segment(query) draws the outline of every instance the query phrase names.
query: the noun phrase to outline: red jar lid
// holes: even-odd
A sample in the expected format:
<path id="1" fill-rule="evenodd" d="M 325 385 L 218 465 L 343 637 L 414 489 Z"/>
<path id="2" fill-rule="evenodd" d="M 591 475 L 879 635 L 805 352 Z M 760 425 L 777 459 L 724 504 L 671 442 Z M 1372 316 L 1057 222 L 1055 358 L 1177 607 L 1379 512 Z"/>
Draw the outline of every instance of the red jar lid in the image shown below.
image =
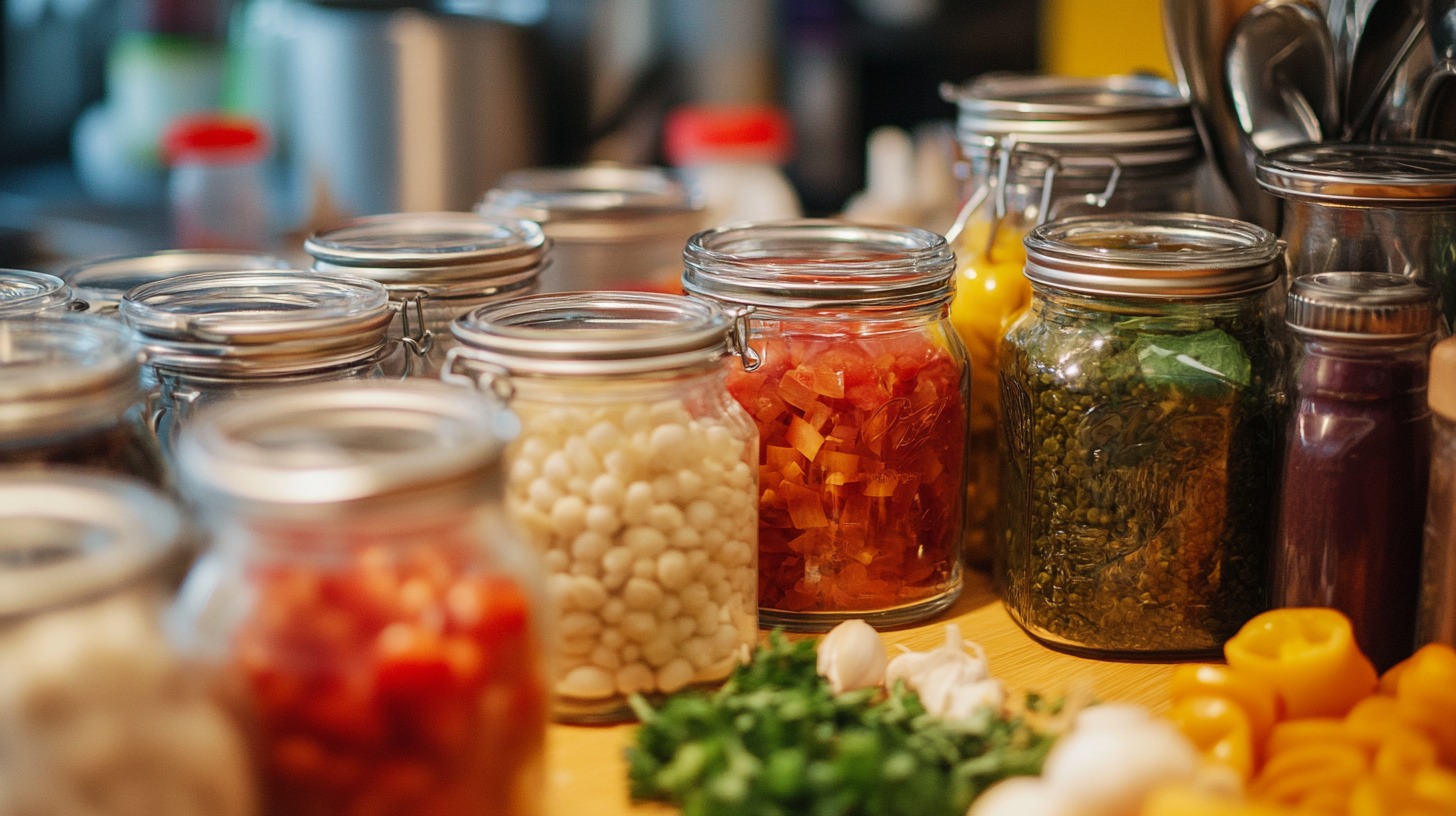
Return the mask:
<path id="1" fill-rule="evenodd" d="M 780 164 L 788 160 L 791 147 L 791 129 L 787 115 L 779 108 L 769 105 L 744 105 L 740 106 L 687 106 L 678 108 L 668 115 L 664 128 L 664 147 L 669 163 L 679 166 L 708 161 L 747 161 Z"/>
<path id="2" fill-rule="evenodd" d="M 239 162 L 252 161 L 262 158 L 267 149 L 267 134 L 262 125 L 252 119 L 211 114 L 178 118 L 167 128 L 163 141 L 164 154 L 169 164 L 188 159 L 218 162 Z"/>

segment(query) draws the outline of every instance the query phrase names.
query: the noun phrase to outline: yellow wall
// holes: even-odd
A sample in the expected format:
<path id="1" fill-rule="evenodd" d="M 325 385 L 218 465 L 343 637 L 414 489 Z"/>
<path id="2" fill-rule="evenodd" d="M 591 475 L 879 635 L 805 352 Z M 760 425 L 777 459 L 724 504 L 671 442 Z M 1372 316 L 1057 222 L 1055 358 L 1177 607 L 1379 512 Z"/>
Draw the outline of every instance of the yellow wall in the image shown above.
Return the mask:
<path id="1" fill-rule="evenodd" d="M 1043 0 L 1041 56 L 1042 67 L 1046 73 L 1081 76 L 1092 76 L 1151 71 L 1171 79 L 1172 73 L 1164 43 L 1161 20 L 1161 0 Z"/>

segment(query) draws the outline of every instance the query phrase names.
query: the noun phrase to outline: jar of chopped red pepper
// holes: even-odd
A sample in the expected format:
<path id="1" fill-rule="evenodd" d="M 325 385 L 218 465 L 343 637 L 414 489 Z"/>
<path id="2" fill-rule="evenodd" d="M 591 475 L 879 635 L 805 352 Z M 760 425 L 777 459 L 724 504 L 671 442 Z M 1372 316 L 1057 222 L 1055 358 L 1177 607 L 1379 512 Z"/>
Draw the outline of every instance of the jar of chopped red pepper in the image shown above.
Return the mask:
<path id="1" fill-rule="evenodd" d="M 751 370 L 730 366 L 729 389 L 759 426 L 759 603 L 762 623 L 806 631 L 823 630 L 851 617 L 886 626 L 925 619 L 949 605 L 961 590 L 960 550 L 965 498 L 964 484 L 968 366 L 964 347 L 948 321 L 955 257 L 942 236 L 916 228 L 860 225 L 828 220 L 796 220 L 722 227 L 694 235 L 685 251 L 684 287 L 690 294 L 754 308 L 747 331 Z"/>
<path id="2" fill-rule="evenodd" d="M 213 537 L 213 551 L 198 564 L 183 587 L 176 614 L 180 644 L 193 656 L 211 662 L 250 727 L 266 813 L 317 816 L 376 814 L 447 816 L 518 816 L 539 813 L 548 694 L 537 626 L 540 580 L 532 560 L 501 518 L 501 451 L 515 424 L 512 416 L 476 393 L 425 381 L 401 383 L 343 383 L 285 391 L 208 408 L 185 433 L 179 451 L 181 480 Z"/>

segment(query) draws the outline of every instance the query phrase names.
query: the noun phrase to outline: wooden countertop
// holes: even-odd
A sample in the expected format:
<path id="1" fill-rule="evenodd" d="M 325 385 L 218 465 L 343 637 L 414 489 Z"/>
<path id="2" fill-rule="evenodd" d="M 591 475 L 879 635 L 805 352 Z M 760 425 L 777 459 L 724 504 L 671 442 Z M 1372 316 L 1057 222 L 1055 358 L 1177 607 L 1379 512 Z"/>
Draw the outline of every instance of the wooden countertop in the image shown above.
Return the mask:
<path id="1" fill-rule="evenodd" d="M 1157 708 L 1166 704 L 1167 686 L 1174 664 L 1095 661 L 1051 651 L 1031 640 L 1009 617 L 983 574 L 970 573 L 965 591 L 955 605 L 929 623 L 881 633 L 887 645 L 902 644 L 921 651 L 943 642 L 945 623 L 959 623 L 963 637 L 979 643 L 986 651 L 992 672 L 1010 687 L 1060 695 L 1073 684 L 1089 683 L 1096 699 L 1140 702 Z M 546 813 L 562 816 L 585 813 L 594 816 L 641 816 L 677 813 L 673 808 L 656 804 L 634 805 L 628 800 L 624 752 L 636 725 L 607 726 L 552 725 L 548 737 L 548 784 Z"/>

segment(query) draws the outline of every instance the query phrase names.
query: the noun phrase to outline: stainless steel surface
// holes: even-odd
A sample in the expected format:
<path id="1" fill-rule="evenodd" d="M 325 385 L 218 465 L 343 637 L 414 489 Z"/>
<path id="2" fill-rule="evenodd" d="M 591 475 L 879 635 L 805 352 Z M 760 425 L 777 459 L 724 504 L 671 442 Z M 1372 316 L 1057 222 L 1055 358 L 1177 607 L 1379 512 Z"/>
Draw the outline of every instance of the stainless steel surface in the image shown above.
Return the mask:
<path id="1" fill-rule="evenodd" d="M 1422 41 L 1426 25 L 1425 12 L 1431 0 L 1377 0 L 1370 10 L 1351 57 L 1344 99 L 1345 123 L 1341 137 L 1346 140 L 1364 140 L 1371 136 L 1376 117 L 1401 68 Z"/>
<path id="2" fill-rule="evenodd" d="M 1337 133 L 1340 123 L 1335 53 L 1328 28 L 1317 12 L 1299 0 L 1268 0 L 1247 12 L 1235 25 L 1225 57 L 1226 84 L 1239 126 L 1256 153 L 1245 150 L 1246 161 L 1256 155 L 1299 143 L 1320 141 Z"/>

